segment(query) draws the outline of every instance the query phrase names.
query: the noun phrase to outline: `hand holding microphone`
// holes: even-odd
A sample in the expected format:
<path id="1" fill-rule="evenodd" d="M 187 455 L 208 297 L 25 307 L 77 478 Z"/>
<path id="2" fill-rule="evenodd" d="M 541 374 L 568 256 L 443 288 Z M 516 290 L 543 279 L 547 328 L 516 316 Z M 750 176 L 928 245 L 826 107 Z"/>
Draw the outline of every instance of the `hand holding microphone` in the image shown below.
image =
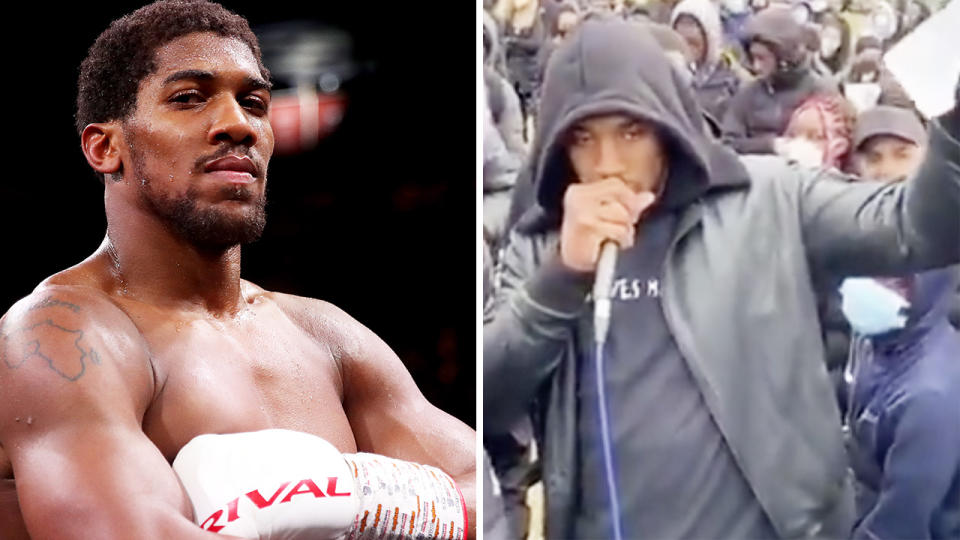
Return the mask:
<path id="1" fill-rule="evenodd" d="M 634 192 L 621 180 L 616 177 L 597 182 L 570 184 L 564 196 L 564 205 L 560 247 L 562 261 L 568 268 L 583 272 L 596 271 L 602 244 L 606 241 L 612 241 L 622 249 L 627 249 L 634 244 L 635 226 L 641 215 L 656 199 L 652 192 Z"/>
<path id="2" fill-rule="evenodd" d="M 613 283 L 617 254 L 620 249 L 627 249 L 634 244 L 635 226 L 641 214 L 656 201 L 654 194 L 648 191 L 636 193 L 617 177 L 597 182 L 571 184 L 564 195 L 564 210 L 561 231 L 561 259 L 568 268 L 580 271 L 597 271 L 593 290 L 595 338 L 598 343 L 605 342 L 610 320 L 611 307 L 610 292 Z"/>

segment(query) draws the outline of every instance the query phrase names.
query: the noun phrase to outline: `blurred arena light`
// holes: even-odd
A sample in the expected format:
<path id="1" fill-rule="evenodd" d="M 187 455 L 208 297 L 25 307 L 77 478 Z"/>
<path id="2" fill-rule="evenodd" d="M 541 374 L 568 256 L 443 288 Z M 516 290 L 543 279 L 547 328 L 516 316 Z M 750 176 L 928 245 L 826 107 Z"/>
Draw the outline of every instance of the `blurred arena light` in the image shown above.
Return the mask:
<path id="1" fill-rule="evenodd" d="M 313 21 L 294 21 L 258 26 L 254 30 L 260 41 L 264 62 L 272 74 L 274 90 L 269 114 L 275 137 L 275 155 L 292 155 L 307 151 L 315 147 L 319 140 L 333 132 L 343 119 L 348 99 L 344 85 L 359 74 L 359 68 L 353 56 L 353 41 L 351 36 L 343 30 Z"/>

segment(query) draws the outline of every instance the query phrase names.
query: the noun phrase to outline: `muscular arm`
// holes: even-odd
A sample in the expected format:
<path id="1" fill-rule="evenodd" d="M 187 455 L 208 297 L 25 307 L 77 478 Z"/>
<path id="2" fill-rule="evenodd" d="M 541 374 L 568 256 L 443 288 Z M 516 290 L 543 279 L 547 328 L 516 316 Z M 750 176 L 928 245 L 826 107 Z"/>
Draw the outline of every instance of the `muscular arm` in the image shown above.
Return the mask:
<path id="1" fill-rule="evenodd" d="M 466 425 L 428 402 L 398 357 L 379 337 L 341 310 L 329 304 L 313 300 L 297 299 L 299 316 L 310 326 L 312 332 L 329 347 L 340 365 L 344 390 L 344 408 L 354 434 L 358 450 L 437 467 L 449 474 L 456 482 L 467 504 L 470 538 L 475 537 L 476 433 Z"/>
<path id="2" fill-rule="evenodd" d="M 174 538 L 216 540 L 225 538 L 201 531 L 190 519 L 190 504 L 170 466 L 141 429 L 142 417 L 155 390 L 149 360 L 136 328 L 120 310 L 95 293 L 76 288 L 56 287 L 41 290 L 17 303 L 0 322 L 0 443 L 11 461 L 16 481 L 16 490 L 26 527 L 33 540 Z"/>

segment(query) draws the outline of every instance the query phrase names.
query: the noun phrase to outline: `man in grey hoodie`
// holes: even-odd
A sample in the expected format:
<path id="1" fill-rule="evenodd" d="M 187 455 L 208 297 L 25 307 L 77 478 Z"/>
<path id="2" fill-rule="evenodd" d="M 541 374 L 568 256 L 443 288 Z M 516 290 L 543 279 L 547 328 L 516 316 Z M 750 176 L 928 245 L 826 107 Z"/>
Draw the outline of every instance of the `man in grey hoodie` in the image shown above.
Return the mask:
<path id="1" fill-rule="evenodd" d="M 534 177 L 538 204 L 516 224 L 500 267 L 499 284 L 484 320 L 484 378 L 484 429 L 506 429 L 536 401 L 549 537 L 612 538 L 620 530 L 623 537 L 690 538 L 844 537 L 850 533 L 854 511 L 837 405 L 824 365 L 813 282 L 821 275 L 890 275 L 960 262 L 960 114 L 955 110 L 932 123 L 928 158 L 914 178 L 898 185 L 840 182 L 830 172 L 801 169 L 773 156 L 740 157 L 708 137 L 695 98 L 649 35 L 624 21 L 587 20 L 555 53 L 545 74 Z M 606 367 L 599 369 L 588 295 L 601 243 L 614 239 L 621 247 L 614 274 L 609 335 L 601 351 Z"/>

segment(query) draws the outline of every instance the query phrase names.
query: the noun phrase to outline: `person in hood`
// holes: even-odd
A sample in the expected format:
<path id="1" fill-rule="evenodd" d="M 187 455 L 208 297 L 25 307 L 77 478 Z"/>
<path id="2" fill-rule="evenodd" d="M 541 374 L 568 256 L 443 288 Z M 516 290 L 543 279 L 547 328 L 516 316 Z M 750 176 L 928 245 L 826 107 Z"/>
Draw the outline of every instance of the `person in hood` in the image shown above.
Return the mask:
<path id="1" fill-rule="evenodd" d="M 941 539 L 960 538 L 960 363 L 960 334 L 946 319 L 954 292 L 960 284 L 960 267 L 950 267 L 900 278 L 848 278 L 841 288 L 844 312 L 854 330 L 849 367 L 851 403 L 847 419 L 851 464 L 856 476 L 857 515 L 853 539 L 875 540 L 921 538 Z"/>
<path id="2" fill-rule="evenodd" d="M 752 67 L 758 78 L 742 87 L 732 98 L 722 121 L 724 136 L 737 152 L 743 154 L 769 154 L 775 151 L 774 142 L 783 132 L 792 113 L 798 105 L 814 94 L 836 92 L 836 87 L 815 74 L 810 67 L 803 26 L 795 21 L 789 8 L 774 6 L 760 12 L 748 22 L 744 47 Z"/>
<path id="3" fill-rule="evenodd" d="M 651 22 L 648 18 L 640 20 L 627 19 L 636 25 L 639 32 L 647 32 L 653 37 L 675 70 L 676 74 L 684 85 L 691 85 L 692 74 L 688 67 L 691 57 L 690 50 L 682 36 L 668 25 Z M 507 230 L 511 229 L 519 220 L 522 215 L 535 203 L 535 195 L 532 177 L 537 159 L 531 154 L 518 174 L 506 226 Z M 701 109 L 703 116 L 706 121 L 708 132 L 715 138 L 720 138 L 722 134 L 718 121 Z M 587 15 L 592 17 L 597 15 Z"/>
<path id="4" fill-rule="evenodd" d="M 691 83 L 700 106 L 718 122 L 723 118 L 729 100 L 739 88 L 740 80 L 723 54 L 723 32 L 717 6 L 710 0 L 684 0 L 674 7 L 671 17 L 671 26 L 684 37 L 693 57 L 691 63 L 693 75 Z"/>
<path id="5" fill-rule="evenodd" d="M 545 76 L 533 175 L 537 202 L 513 228 L 495 282 L 494 297 L 484 314 L 484 380 L 484 420 L 485 429 L 506 429 L 534 403 L 546 504 L 546 536 L 573 538 L 739 538 L 846 537 L 854 521 L 853 495 L 836 401 L 824 366 L 813 280 L 818 274 L 863 275 L 907 273 L 960 262 L 960 113 L 956 107 L 932 123 L 930 150 L 919 175 L 900 185 L 840 182 L 834 172 L 796 167 L 775 156 L 739 156 L 709 136 L 692 90 L 685 86 L 652 37 L 623 20 L 589 19 L 554 53 Z M 590 294 L 601 244 L 609 240 L 620 246 L 612 274 L 611 305 L 608 331 L 598 350 Z"/>

